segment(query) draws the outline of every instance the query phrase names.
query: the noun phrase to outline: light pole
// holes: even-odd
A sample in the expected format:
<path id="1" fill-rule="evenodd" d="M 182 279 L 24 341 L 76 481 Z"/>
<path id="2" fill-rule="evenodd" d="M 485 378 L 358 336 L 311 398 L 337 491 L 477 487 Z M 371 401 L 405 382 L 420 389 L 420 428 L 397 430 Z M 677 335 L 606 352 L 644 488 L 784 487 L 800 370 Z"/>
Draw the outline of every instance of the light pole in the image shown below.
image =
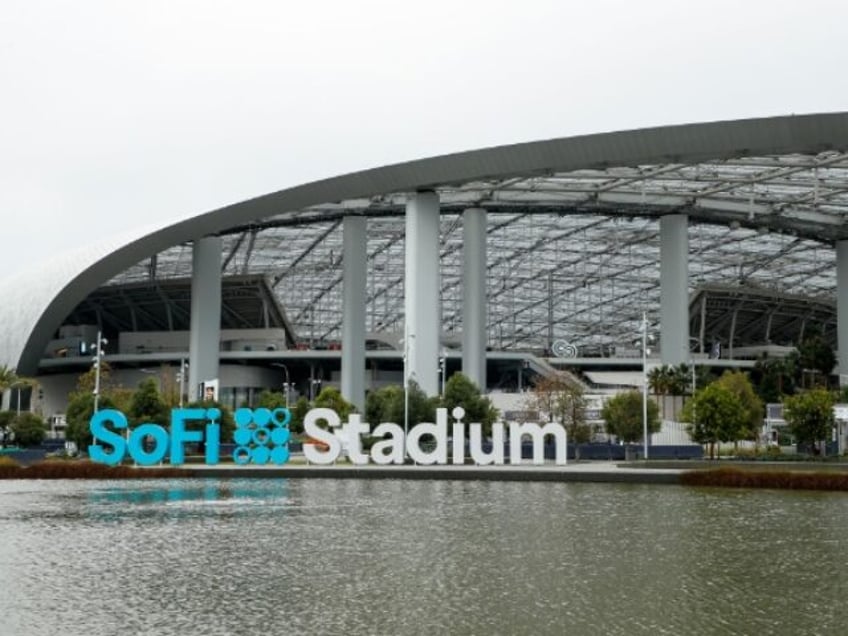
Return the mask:
<path id="1" fill-rule="evenodd" d="M 642 404 L 643 434 L 643 457 L 647 460 L 649 455 L 648 446 L 647 387 L 648 389 L 647 363 L 647 323 L 646 314 L 643 312 L 642 327 L 642 343 L 643 365 L 643 387 Z"/>
<path id="2" fill-rule="evenodd" d="M 99 404 L 100 386 L 101 368 L 101 364 L 103 353 L 103 346 L 108 345 L 108 340 L 102 337 L 101 331 L 98 331 L 97 336 L 97 340 L 94 345 L 95 351 L 94 363 L 95 369 L 95 385 L 93 393 L 94 397 L 94 404 L 93 409 L 94 413 L 98 413 Z"/>
<path id="3" fill-rule="evenodd" d="M 285 374 L 285 381 L 283 385 L 284 391 L 285 406 L 288 410 L 289 406 L 289 390 L 291 386 L 289 370 L 288 370 L 286 365 L 282 363 L 272 363 L 272 366 L 276 366 L 282 368 Z"/>
<path id="4" fill-rule="evenodd" d="M 692 424 L 695 425 L 697 421 L 696 416 L 696 409 L 694 399 L 697 388 L 696 383 L 696 375 L 695 360 L 694 356 L 695 352 L 690 349 L 691 379 L 692 386 L 691 390 L 692 402 Z M 689 339 L 690 343 L 700 344 L 700 339 L 690 337 Z"/>
<path id="5" fill-rule="evenodd" d="M 694 428 L 697 422 L 697 418 L 695 397 L 696 389 L 696 373 L 694 359 L 691 359 L 691 379 L 692 385 L 691 389 L 692 419 L 692 427 Z"/>
<path id="6" fill-rule="evenodd" d="M 186 380 L 186 368 L 188 364 L 184 358 L 180 360 L 179 390 L 179 408 L 183 409 L 184 401 L 184 396 Z"/>
<path id="7" fill-rule="evenodd" d="M 410 349 L 411 349 L 410 341 L 414 342 L 415 334 L 409 334 L 404 340 L 404 368 L 403 372 L 404 378 L 404 434 L 406 439 L 408 432 L 409 408 L 409 374 L 408 370 Z M 405 443 L 403 448 L 406 448 Z"/>
<path id="8" fill-rule="evenodd" d="M 446 358 L 447 354 L 445 350 L 442 350 L 439 361 L 440 365 L 441 377 L 441 397 L 444 397 L 445 393 L 446 377 Z"/>

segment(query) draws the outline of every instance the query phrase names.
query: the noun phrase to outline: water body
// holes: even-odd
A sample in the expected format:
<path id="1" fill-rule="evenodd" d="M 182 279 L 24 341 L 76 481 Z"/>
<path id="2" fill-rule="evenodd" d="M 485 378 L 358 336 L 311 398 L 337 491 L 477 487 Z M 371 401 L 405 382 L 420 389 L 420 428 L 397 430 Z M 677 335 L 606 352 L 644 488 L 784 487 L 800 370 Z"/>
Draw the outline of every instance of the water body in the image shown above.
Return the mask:
<path id="1" fill-rule="evenodd" d="M 348 634 L 844 634 L 848 629 L 845 608 L 848 585 L 848 496 L 841 494 L 686 489 L 668 486 L 532 483 L 317 480 L 232 480 L 0 482 L 0 635 L 40 635 L 332 633 Z"/>

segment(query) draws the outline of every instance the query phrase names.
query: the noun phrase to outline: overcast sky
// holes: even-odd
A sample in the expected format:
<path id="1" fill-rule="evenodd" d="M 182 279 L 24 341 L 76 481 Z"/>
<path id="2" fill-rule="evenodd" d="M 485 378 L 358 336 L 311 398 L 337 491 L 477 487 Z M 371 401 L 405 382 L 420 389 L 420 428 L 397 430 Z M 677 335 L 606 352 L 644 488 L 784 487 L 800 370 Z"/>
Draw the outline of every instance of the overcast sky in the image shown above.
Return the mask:
<path id="1" fill-rule="evenodd" d="M 0 277 L 75 246 L 140 226 L 178 218 L 307 181 L 385 164 L 465 149 L 546 138 L 664 124 L 812 112 L 848 110 L 848 3 L 841 1 L 669 2 L 526 0 L 520 2 L 319 0 L 299 2 L 279 0 L 3 0 L 0 21 Z"/>

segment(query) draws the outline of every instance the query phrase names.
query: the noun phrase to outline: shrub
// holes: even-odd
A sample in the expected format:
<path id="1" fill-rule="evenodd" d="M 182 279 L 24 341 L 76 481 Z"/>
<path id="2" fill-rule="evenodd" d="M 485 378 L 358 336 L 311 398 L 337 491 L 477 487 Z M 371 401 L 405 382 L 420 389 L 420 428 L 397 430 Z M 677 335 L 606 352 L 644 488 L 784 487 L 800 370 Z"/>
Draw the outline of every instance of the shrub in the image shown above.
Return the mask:
<path id="1" fill-rule="evenodd" d="M 38 446 L 44 439 L 47 432 L 45 424 L 42 418 L 35 413 L 25 412 L 17 416 L 10 425 L 10 429 L 14 434 L 16 444 L 23 447 Z"/>
<path id="2" fill-rule="evenodd" d="M 848 491 L 848 473 L 839 471 L 825 472 L 756 470 L 725 467 L 716 469 L 684 472 L 680 478 L 681 484 L 691 486 L 750 488 L 794 489 L 838 491 Z"/>
<path id="3" fill-rule="evenodd" d="M 129 479 L 185 477 L 186 473 L 180 469 L 172 468 L 137 468 L 126 466 L 117 466 L 113 467 L 89 461 L 75 461 L 45 460 L 24 468 L 16 465 L 12 466 L 0 466 L 0 479 Z"/>
<path id="4" fill-rule="evenodd" d="M 15 467 L 19 467 L 18 462 L 11 457 L 6 455 L 0 455 L 0 467 L 6 467 L 10 466 Z"/>

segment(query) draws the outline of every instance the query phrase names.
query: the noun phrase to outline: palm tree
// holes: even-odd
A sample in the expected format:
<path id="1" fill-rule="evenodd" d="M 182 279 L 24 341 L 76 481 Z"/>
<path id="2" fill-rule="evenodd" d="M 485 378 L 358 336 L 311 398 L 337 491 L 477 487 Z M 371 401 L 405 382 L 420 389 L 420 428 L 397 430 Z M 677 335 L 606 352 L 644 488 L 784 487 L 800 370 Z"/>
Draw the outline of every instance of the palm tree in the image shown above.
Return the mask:
<path id="1" fill-rule="evenodd" d="M 0 365 L 0 393 L 4 392 L 12 386 L 17 379 L 17 375 L 13 369 L 5 365 Z"/>
<path id="2" fill-rule="evenodd" d="M 17 381 L 18 377 L 14 370 L 5 365 L 0 365 L 0 407 L 2 407 L 6 393 Z"/>
<path id="3" fill-rule="evenodd" d="M 684 362 L 674 367 L 669 367 L 669 386 L 670 392 L 674 397 L 672 405 L 673 413 L 672 418 L 676 420 L 678 408 L 677 407 L 678 402 L 677 397 L 684 396 L 691 385 L 691 367 Z"/>
<path id="4" fill-rule="evenodd" d="M 21 376 L 18 375 L 15 370 L 5 365 L 0 365 L 0 403 L 8 390 L 15 388 L 19 390 L 26 388 L 33 388 L 39 384 L 35 379 Z"/>
<path id="5" fill-rule="evenodd" d="M 648 381 L 650 390 L 654 393 L 655 396 L 659 396 L 662 391 L 664 391 L 664 378 L 663 367 L 658 366 L 652 368 L 648 373 Z"/>
<path id="6" fill-rule="evenodd" d="M 657 397 L 662 396 L 660 403 L 661 416 L 664 420 L 665 414 L 665 396 L 672 392 L 673 384 L 673 375 L 671 369 L 668 365 L 664 365 L 652 368 L 648 375 L 649 385 Z"/>

